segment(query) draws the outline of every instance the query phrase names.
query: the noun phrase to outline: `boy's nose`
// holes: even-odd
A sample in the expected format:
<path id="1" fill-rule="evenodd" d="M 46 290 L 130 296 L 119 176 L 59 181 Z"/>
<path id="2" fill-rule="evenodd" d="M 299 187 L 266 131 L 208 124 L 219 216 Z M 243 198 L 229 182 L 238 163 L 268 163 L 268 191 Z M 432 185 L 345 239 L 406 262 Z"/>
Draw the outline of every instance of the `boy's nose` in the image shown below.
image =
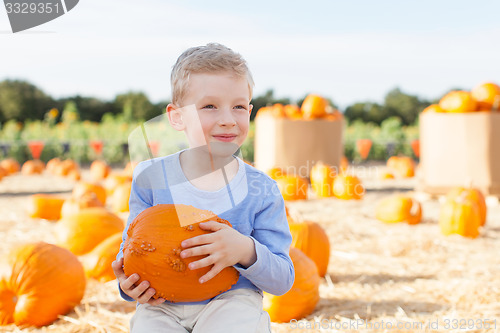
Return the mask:
<path id="1" fill-rule="evenodd" d="M 232 113 L 232 111 L 233 110 L 224 108 L 222 111 L 221 109 L 221 111 L 218 123 L 222 126 L 234 126 L 236 123 L 235 119 Z"/>

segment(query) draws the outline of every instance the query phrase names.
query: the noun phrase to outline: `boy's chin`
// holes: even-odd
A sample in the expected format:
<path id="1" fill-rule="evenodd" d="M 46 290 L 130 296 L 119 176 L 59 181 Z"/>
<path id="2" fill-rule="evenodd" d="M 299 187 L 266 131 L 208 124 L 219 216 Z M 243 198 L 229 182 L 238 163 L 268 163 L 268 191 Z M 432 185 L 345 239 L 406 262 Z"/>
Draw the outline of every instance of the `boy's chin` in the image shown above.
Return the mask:
<path id="1" fill-rule="evenodd" d="M 231 142 L 222 142 L 212 141 L 207 148 L 208 149 L 210 154 L 215 157 L 221 157 L 219 158 L 229 157 L 235 154 L 239 148 L 240 147 L 236 144 Z"/>

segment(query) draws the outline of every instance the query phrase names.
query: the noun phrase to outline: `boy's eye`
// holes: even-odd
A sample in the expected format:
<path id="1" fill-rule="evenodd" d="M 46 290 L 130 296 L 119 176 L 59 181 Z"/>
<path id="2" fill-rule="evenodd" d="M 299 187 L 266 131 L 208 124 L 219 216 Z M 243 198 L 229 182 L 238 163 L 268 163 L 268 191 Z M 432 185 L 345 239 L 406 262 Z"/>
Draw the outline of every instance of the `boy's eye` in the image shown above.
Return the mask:
<path id="1" fill-rule="evenodd" d="M 237 105 L 239 106 L 235 106 L 235 108 L 240 109 L 245 109 L 246 111 L 246 107 L 242 105 Z"/>
<path id="2" fill-rule="evenodd" d="M 211 109 L 215 108 L 215 106 L 211 104 L 204 106 L 203 109 L 208 109 L 206 108 Z"/>

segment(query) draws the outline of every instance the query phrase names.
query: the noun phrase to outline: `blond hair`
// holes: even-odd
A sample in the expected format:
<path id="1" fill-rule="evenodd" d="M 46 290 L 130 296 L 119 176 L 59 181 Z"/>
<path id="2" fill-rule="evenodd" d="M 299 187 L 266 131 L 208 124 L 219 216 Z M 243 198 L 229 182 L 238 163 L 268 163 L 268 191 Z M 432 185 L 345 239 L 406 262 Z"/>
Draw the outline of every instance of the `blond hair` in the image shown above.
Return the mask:
<path id="1" fill-rule="evenodd" d="M 235 52 L 226 46 L 216 43 L 210 43 L 204 46 L 200 46 L 189 48 L 180 55 L 172 69 L 171 78 L 172 104 L 178 104 L 185 96 L 189 80 L 190 74 L 195 73 L 210 73 L 231 72 L 238 77 L 247 79 L 251 98 L 252 95 L 254 82 L 251 74 L 246 62 L 241 55 Z"/>

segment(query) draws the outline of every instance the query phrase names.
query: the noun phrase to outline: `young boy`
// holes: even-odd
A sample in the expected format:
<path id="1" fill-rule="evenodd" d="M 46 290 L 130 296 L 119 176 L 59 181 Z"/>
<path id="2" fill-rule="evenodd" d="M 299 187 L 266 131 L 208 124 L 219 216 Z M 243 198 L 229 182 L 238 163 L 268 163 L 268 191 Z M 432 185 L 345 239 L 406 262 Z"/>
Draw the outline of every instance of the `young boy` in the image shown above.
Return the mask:
<path id="1" fill-rule="evenodd" d="M 184 249 L 181 253 L 182 258 L 201 255 L 206 257 L 190 264 L 189 269 L 212 266 L 210 271 L 199 279 L 201 284 L 209 280 L 226 267 L 233 266 L 240 274 L 238 282 L 229 290 L 209 300 L 193 303 L 173 303 L 160 299 L 152 299 L 155 291 L 146 280 L 137 285 L 139 275 L 126 276 L 123 270 L 123 241 L 113 267 L 123 299 L 138 302 L 137 310 L 131 321 L 131 332 L 270 332 L 269 314 L 262 310 L 262 291 L 277 295 L 285 294 L 291 287 L 294 279 L 293 265 L 288 253 L 291 240 L 283 199 L 275 182 L 262 172 L 248 165 L 234 155 L 245 139 L 248 133 L 253 81 L 244 59 L 238 54 L 219 43 L 187 49 L 178 59 L 171 73 L 172 101 L 166 109 L 170 124 L 174 129 L 185 132 L 190 148 L 171 155 L 142 162 L 135 168 L 130 200 L 130 215 L 123 236 L 125 240 L 128 226 L 142 210 L 158 204 L 186 204 L 211 211 L 232 224 L 233 228 L 214 221 L 199 224 L 202 228 L 213 233 L 185 240 L 181 245 Z"/>

